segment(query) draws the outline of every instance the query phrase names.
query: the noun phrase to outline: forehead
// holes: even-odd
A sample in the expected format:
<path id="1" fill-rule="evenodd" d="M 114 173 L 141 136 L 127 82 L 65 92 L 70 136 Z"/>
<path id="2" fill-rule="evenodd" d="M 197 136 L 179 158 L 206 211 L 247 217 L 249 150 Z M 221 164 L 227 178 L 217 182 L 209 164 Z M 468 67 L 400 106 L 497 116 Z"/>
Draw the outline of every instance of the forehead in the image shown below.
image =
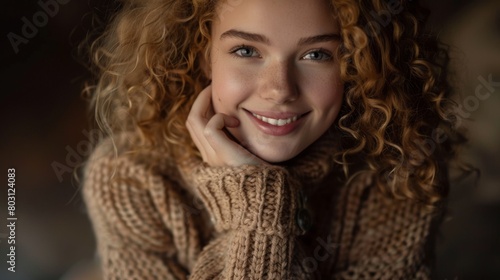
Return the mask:
<path id="1" fill-rule="evenodd" d="M 332 10 L 329 4 L 326 0 L 228 0 L 219 2 L 216 11 L 216 15 L 214 19 L 214 33 L 221 33 L 228 29 L 237 29 L 253 31 L 264 31 L 275 34 L 292 34 L 308 36 L 312 33 L 338 33 L 339 27 L 336 21 Z"/>

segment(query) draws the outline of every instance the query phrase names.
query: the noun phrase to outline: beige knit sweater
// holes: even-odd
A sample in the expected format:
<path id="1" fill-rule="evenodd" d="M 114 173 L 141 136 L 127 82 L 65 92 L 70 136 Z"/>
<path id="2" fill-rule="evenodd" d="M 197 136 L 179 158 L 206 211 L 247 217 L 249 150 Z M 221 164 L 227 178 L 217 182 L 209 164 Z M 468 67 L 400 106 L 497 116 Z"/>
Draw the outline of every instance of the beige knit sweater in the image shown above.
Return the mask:
<path id="1" fill-rule="evenodd" d="M 431 225 L 434 220 L 421 206 L 408 202 L 385 199 L 371 184 L 370 174 L 360 173 L 349 183 L 342 183 L 331 169 L 332 142 L 326 135 L 293 161 L 281 166 L 208 167 L 196 159 L 176 163 L 160 150 L 147 149 L 141 152 L 127 152 L 138 144 L 131 133 L 116 137 L 116 150 L 109 139 L 99 144 L 86 165 L 83 191 L 84 197 L 97 239 L 98 251 L 105 279 L 428 279 L 430 271 L 427 249 L 432 242 Z M 309 212 L 313 226 L 308 229 L 307 216 Z"/>

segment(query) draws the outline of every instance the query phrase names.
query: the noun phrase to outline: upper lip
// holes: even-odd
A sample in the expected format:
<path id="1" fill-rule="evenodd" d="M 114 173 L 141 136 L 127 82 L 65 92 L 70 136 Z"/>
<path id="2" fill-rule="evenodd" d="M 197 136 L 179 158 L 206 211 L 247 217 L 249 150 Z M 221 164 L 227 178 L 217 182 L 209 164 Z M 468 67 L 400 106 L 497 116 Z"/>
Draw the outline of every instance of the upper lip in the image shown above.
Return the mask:
<path id="1" fill-rule="evenodd" d="M 299 117 L 303 115 L 304 113 L 290 112 L 286 112 L 266 111 L 259 111 L 247 110 L 248 112 L 262 116 L 267 118 L 278 119 L 286 119 L 291 118 L 296 116 Z"/>

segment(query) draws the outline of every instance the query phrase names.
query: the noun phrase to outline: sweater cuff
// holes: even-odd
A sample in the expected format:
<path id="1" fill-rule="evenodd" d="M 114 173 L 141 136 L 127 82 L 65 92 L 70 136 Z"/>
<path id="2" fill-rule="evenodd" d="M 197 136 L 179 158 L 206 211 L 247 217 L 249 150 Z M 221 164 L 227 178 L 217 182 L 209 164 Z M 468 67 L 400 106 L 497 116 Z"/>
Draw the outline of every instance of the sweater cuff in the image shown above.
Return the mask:
<path id="1" fill-rule="evenodd" d="M 212 218 L 217 231 L 236 229 L 243 230 L 255 230 L 263 234 L 270 234 L 287 235 L 296 231 L 295 216 L 297 205 L 297 183 L 284 168 L 275 166 L 263 166 L 245 165 L 237 167 L 210 167 L 206 165 L 195 170 L 194 179 L 199 195 Z"/>

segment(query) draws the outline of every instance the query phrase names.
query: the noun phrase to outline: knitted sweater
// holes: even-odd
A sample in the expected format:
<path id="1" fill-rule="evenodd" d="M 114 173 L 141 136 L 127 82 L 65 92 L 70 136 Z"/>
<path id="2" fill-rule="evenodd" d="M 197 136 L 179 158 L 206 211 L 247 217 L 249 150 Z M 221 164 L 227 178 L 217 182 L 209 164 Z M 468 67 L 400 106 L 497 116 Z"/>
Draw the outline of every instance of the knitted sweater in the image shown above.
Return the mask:
<path id="1" fill-rule="evenodd" d="M 97 239 L 97 247 L 105 279 L 428 279 L 430 274 L 428 249 L 433 237 L 431 229 L 434 219 L 419 205 L 412 202 L 386 199 L 372 184 L 370 173 L 360 173 L 347 183 L 342 183 L 332 168 L 332 140 L 324 136 L 295 159 L 283 165 L 226 167 L 210 167 L 195 159 L 176 161 L 169 158 L 159 149 L 149 149 L 134 153 L 126 152 L 137 145 L 137 138 L 130 134 L 116 137 L 116 146 L 108 139 L 99 144 L 89 159 L 85 169 L 83 194 Z"/>

